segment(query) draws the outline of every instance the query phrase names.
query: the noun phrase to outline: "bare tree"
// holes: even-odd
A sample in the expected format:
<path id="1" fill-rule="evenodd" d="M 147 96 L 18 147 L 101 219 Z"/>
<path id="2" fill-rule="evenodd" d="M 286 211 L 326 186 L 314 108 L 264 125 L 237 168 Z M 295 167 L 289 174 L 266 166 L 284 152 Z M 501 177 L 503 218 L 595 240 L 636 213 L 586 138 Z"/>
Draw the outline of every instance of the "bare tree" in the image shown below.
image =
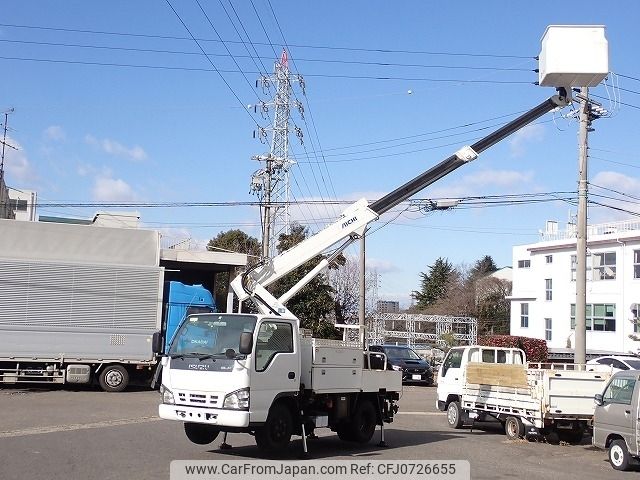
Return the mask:
<path id="1" fill-rule="evenodd" d="M 358 260 L 352 257 L 345 257 L 345 264 L 337 268 L 332 269 L 327 272 L 328 282 L 334 290 L 334 321 L 337 323 L 357 323 L 360 289 L 360 272 Z M 365 297 L 369 299 L 377 282 L 377 274 L 375 270 L 367 269 L 365 273 Z M 375 307 L 370 302 L 366 302 L 365 307 L 365 315 L 369 316 Z"/>

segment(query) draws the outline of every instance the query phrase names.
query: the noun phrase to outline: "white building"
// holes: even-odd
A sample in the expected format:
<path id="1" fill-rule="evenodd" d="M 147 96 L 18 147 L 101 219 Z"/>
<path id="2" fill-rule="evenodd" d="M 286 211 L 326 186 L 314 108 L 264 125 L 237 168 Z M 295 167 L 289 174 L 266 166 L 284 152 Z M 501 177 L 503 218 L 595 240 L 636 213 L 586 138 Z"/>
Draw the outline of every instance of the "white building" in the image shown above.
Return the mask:
<path id="1" fill-rule="evenodd" d="M 36 221 L 37 194 L 35 191 L 14 189 L 15 188 L 8 188 L 8 191 L 10 207 L 13 211 L 15 216 L 15 220 L 30 221 Z"/>
<path id="2" fill-rule="evenodd" d="M 377 308 L 377 313 L 398 313 L 400 310 L 400 306 L 398 301 L 378 300 L 376 304 Z"/>
<path id="3" fill-rule="evenodd" d="M 548 222 L 542 240 L 538 243 L 513 247 L 513 288 L 511 297 L 511 334 L 546 339 L 550 348 L 575 347 L 576 257 L 576 230 L 574 225 L 569 224 L 566 231 L 559 233 L 556 222 Z M 638 352 L 640 343 L 630 339 L 629 335 L 639 332 L 632 320 L 637 317 L 640 300 L 640 221 L 622 222 L 589 226 L 587 235 L 586 342 L 587 351 Z"/>

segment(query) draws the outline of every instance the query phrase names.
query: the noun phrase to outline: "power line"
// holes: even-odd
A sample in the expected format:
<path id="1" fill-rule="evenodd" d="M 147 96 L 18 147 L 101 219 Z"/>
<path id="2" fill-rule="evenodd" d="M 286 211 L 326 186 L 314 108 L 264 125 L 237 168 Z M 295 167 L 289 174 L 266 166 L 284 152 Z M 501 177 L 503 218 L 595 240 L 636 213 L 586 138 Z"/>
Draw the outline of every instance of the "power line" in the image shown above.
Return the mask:
<path id="1" fill-rule="evenodd" d="M 238 69 L 238 70 L 242 70 L 240 66 L 235 58 L 224 41 L 222 41 L 222 38 L 213 24 L 210 18 L 202 6 L 199 0 L 195 0 L 198 6 L 203 14 L 207 20 L 209 24 L 215 33 L 221 41 L 227 52 L 231 58 Z M 243 72 L 242 75 L 251 90 L 252 90 L 256 97 L 256 99 L 259 99 L 259 95 L 256 91 L 252 83 L 248 79 L 246 75 Z M 240 100 L 236 94 L 238 100 L 244 107 L 245 103 Z M 235 93 L 232 89 L 232 93 Z"/>
<path id="2" fill-rule="evenodd" d="M 175 15 L 183 26 L 187 31 L 191 37 L 198 47 L 206 57 L 208 61 L 237 100 L 243 107 L 243 109 L 257 126 L 260 127 L 258 123 L 253 117 L 249 111 L 245 107 L 245 103 L 238 96 L 234 90 L 207 54 L 200 44 L 191 31 L 174 8 L 169 0 L 165 0 Z"/>
<path id="3" fill-rule="evenodd" d="M 464 52 L 449 52 L 395 49 L 387 49 L 337 46 L 294 44 L 289 44 L 289 47 L 328 50 L 333 50 L 386 53 L 397 53 L 427 55 L 442 56 L 473 57 L 524 59 L 535 59 L 535 56 L 492 54 L 483 54 Z M 29 25 L 10 24 L 0 23 L 2 27 L 55 31 L 71 33 L 79 33 L 133 37 L 177 40 L 193 40 L 207 42 L 218 42 L 218 40 L 205 38 L 194 38 L 164 35 L 121 32 L 66 28 Z M 228 43 L 242 43 L 241 41 L 225 40 Z M 253 42 L 257 45 L 261 45 L 270 46 L 267 43 Z"/>
<path id="4" fill-rule="evenodd" d="M 625 197 L 631 198 L 635 200 L 640 200 L 640 197 L 625 193 L 617 190 L 602 186 L 589 182 L 589 185 L 603 190 L 612 192 Z"/>
<path id="5" fill-rule="evenodd" d="M 412 135 L 363 143 L 329 148 L 325 148 L 324 152 L 346 149 L 392 142 L 411 139 L 436 134 L 480 124 L 500 119 L 514 116 L 523 113 L 525 110 L 520 111 L 494 117 L 479 121 L 462 124 L 455 126 L 437 130 L 430 131 Z"/>
<path id="6" fill-rule="evenodd" d="M 419 68 L 432 69 L 477 70 L 535 72 L 535 69 L 529 68 L 479 66 L 403 63 L 348 60 L 311 58 L 297 58 L 297 62 L 340 64 L 348 65 Z M 202 52 L 145 48 L 125 47 L 102 45 L 20 40 L 0 39 L 0 42 L 32 45 L 64 47 L 69 48 L 80 48 L 145 53 L 153 53 L 179 55 L 205 56 Z M 246 42 L 242 42 L 248 53 L 247 55 L 236 55 L 235 58 L 252 59 L 257 70 L 261 70 L 254 59 L 269 61 L 270 57 L 260 56 L 255 48 L 255 42 L 251 41 L 245 28 L 234 9 L 234 13 L 239 20 L 244 32 L 255 51 L 255 55 L 249 51 Z M 208 52 L 205 54 L 213 57 L 235 57 L 231 53 L 218 53 Z M 235 29 L 237 34 L 242 38 L 226 9 L 224 10 Z M 225 45 L 231 41 L 219 39 Z M 266 73 L 266 67 L 262 63 L 262 68 Z"/>
<path id="7" fill-rule="evenodd" d="M 614 210 L 629 214 L 633 216 L 637 216 L 640 217 L 640 213 L 628 210 L 623 208 L 594 201 L 589 201 L 590 204 L 596 205 Z"/>
<path id="8" fill-rule="evenodd" d="M 640 78 L 635 77 L 631 76 L 624 75 L 619 73 L 617 73 L 615 74 L 621 77 L 633 80 L 638 81 L 640 82 Z"/>
<path id="9" fill-rule="evenodd" d="M 640 106 L 629 104 L 618 100 L 616 103 L 633 108 L 638 109 L 640 109 Z M 590 96 L 596 98 L 604 100 L 610 100 L 609 98 L 593 94 L 590 94 Z"/>
<path id="10" fill-rule="evenodd" d="M 2 60 L 23 61 L 45 63 L 74 64 L 78 65 L 97 66 L 128 68 L 139 68 L 165 70 L 188 71 L 197 71 L 204 72 L 213 71 L 219 74 L 227 73 L 259 75 L 260 71 L 237 70 L 216 68 L 212 69 L 200 67 L 190 67 L 163 65 L 89 61 L 43 58 L 8 56 L 0 56 Z M 436 78 L 359 75 L 325 74 L 318 74 L 313 73 L 304 75 L 307 77 L 322 78 L 331 78 L 357 80 L 370 80 L 389 81 L 396 80 L 422 82 L 446 83 L 495 84 L 506 85 L 533 84 L 536 82 L 530 81 L 502 80 L 465 79 L 457 78 L 446 78 L 442 79 Z M 242 103 L 245 110 L 247 106 Z M 212 55 L 205 54 L 208 57 Z M 213 62 L 209 58 L 209 62 Z"/>
<path id="11" fill-rule="evenodd" d="M 125 202 L 113 201 L 91 202 L 67 201 L 57 201 L 51 200 L 44 202 L 38 202 L 37 206 L 42 208 L 61 207 L 75 208 L 80 207 L 98 207 L 107 208 L 111 207 L 134 208 L 173 208 L 196 207 L 220 207 L 257 206 L 261 205 L 259 201 L 221 201 L 217 202 L 211 201 L 173 201 L 161 202 L 157 201 L 139 202 Z M 576 192 L 564 191 L 552 191 L 550 192 L 528 193 L 522 193 L 498 195 L 489 195 L 461 197 L 459 200 L 464 201 L 470 201 L 483 200 L 492 201 L 498 199 L 514 199 L 533 198 L 549 196 L 566 195 Z M 293 202 L 298 205 L 306 204 L 311 205 L 350 205 L 355 202 L 352 200 L 322 200 L 306 199 Z M 445 198 L 421 198 L 414 201 L 441 200 Z"/>
<path id="12" fill-rule="evenodd" d="M 332 189 L 334 198 L 337 196 L 333 185 L 328 167 L 322 149 L 318 132 L 314 121 L 310 103 L 307 97 L 307 109 L 313 125 L 315 135 L 328 179 Z M 277 26 L 285 46 L 289 52 L 291 51 L 274 9 L 270 1 L 267 0 L 267 3 Z M 329 197 L 332 197 L 327 186 L 322 169 L 319 165 L 318 168 L 322 182 Z M 316 149 L 313 140 L 313 136 L 310 136 L 312 147 L 314 151 L 314 156 L 317 160 Z M 311 131 L 305 117 L 303 116 L 303 120 L 307 129 L 307 131 L 311 133 Z M 294 68 L 297 69 L 293 56 L 291 56 L 291 61 Z M 310 166 L 315 180 L 315 174 L 313 171 L 313 165 Z M 306 154 L 307 150 L 306 147 L 303 142 L 303 147 Z M 294 96 L 299 103 L 299 100 L 294 91 Z M 303 88 L 303 94 L 306 92 Z"/>
<path id="13" fill-rule="evenodd" d="M 595 159 L 610 163 L 633 168 L 640 168 L 640 166 L 638 165 L 634 165 L 622 162 L 615 161 L 608 159 L 596 156 L 589 155 L 590 160 L 591 159 Z"/>

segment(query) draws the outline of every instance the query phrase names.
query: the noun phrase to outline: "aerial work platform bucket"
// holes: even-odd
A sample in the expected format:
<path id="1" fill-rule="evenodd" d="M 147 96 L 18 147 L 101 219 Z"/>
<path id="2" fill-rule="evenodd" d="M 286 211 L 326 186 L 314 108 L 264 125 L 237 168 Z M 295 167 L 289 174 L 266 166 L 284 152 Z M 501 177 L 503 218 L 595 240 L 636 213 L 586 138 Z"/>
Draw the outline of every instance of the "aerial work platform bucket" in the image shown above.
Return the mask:
<path id="1" fill-rule="evenodd" d="M 542 47 L 539 56 L 539 82 L 540 86 L 565 87 L 596 87 L 609 73 L 608 56 L 608 43 L 605 37 L 605 25 L 549 25 L 542 38 Z"/>

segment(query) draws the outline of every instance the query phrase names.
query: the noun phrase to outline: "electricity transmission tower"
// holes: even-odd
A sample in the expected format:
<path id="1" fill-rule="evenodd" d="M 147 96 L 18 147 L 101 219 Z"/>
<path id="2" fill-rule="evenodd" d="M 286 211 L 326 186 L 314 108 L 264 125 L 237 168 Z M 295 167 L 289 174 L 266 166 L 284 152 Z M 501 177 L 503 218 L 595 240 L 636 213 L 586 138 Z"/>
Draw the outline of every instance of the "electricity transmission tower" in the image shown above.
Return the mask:
<path id="1" fill-rule="evenodd" d="M 281 58 L 274 63 L 274 74 L 261 76 L 257 83 L 266 92 L 271 92 L 271 86 L 275 87 L 275 96 L 267 102 L 262 102 L 254 106 L 255 111 L 259 110 L 266 119 L 270 108 L 274 113 L 272 127 L 259 128 L 257 135 L 261 142 L 266 143 L 271 132 L 271 145 L 269 154 L 252 156 L 252 159 L 261 162 L 261 166 L 251 177 L 251 192 L 258 195 L 261 205 L 262 245 L 264 257 L 272 257 L 275 253 L 278 236 L 283 233 L 290 233 L 290 168 L 295 163 L 289 156 L 289 138 L 291 119 L 291 108 L 295 107 L 304 119 L 304 111 L 302 103 L 293 96 L 293 84 L 298 84 L 304 94 L 304 79 L 299 75 L 292 74 L 289 69 L 287 53 L 284 49 Z M 302 129 L 293 124 L 293 130 L 302 144 Z"/>

